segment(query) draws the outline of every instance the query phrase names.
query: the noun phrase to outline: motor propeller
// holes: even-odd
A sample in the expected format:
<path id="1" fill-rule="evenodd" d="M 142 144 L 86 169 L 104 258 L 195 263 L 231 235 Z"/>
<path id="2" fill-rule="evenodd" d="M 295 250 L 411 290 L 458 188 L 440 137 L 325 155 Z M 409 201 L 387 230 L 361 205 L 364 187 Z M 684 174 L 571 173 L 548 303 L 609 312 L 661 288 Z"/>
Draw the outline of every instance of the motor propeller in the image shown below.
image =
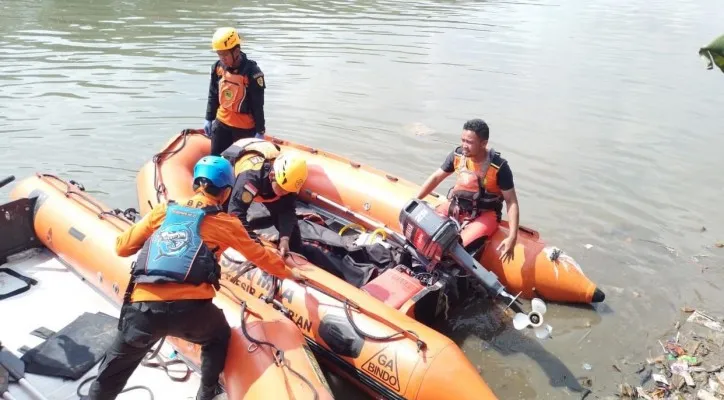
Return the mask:
<path id="1" fill-rule="evenodd" d="M 537 338 L 542 339 L 546 339 L 551 337 L 552 327 L 548 324 L 544 324 L 544 320 L 543 315 L 547 312 L 547 307 L 543 300 L 534 297 L 531 301 L 531 311 L 526 314 L 522 312 L 517 312 L 513 318 L 513 325 L 516 330 L 522 330 L 526 328 L 532 328 Z"/>

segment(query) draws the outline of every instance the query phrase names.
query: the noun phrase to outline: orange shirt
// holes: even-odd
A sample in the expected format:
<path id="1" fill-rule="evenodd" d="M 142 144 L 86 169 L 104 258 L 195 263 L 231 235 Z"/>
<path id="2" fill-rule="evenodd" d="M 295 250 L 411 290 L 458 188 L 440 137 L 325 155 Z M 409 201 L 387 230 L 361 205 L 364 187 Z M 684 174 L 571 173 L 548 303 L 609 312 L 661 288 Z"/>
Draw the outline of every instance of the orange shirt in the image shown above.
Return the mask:
<path id="1" fill-rule="evenodd" d="M 267 272 L 281 278 L 289 277 L 289 273 L 283 260 L 277 253 L 251 239 L 239 220 L 226 213 L 221 212 L 213 215 L 207 215 L 200 224 L 200 235 L 205 244 L 211 249 L 218 248 L 215 253 L 217 260 L 226 249 L 230 247 L 242 254 L 250 261 Z M 197 286 L 189 284 L 166 283 L 162 284 L 136 284 L 131 297 L 131 302 L 209 299 L 216 295 L 212 285 L 205 283 Z M 132 255 L 139 251 L 155 230 L 160 227 L 166 216 L 167 204 L 161 203 L 153 208 L 145 217 L 118 236 L 116 243 L 116 254 L 124 257 Z M 202 193 L 198 193 L 186 202 L 186 206 L 198 208 L 218 204 L 218 201 Z"/>

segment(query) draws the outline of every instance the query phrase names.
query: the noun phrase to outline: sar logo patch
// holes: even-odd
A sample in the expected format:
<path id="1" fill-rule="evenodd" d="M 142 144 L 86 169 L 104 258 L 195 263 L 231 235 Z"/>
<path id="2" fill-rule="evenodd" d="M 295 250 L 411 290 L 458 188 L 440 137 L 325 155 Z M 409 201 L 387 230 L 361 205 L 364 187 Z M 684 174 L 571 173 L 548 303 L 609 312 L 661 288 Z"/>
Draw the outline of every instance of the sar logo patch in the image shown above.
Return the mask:
<path id="1" fill-rule="evenodd" d="M 256 81 L 260 87 L 263 87 L 264 85 L 264 80 L 263 76 L 259 76 L 261 77 L 256 78 Z"/>
<path id="2" fill-rule="evenodd" d="M 179 255 L 189 247 L 191 243 L 192 232 L 187 224 L 181 223 L 183 224 L 173 224 L 159 231 L 158 235 L 156 238 L 158 249 L 158 253 L 155 259 L 158 259 L 164 257 L 175 257 Z"/>
<path id="3" fill-rule="evenodd" d="M 222 94 L 225 99 L 227 100 L 231 100 L 233 96 L 233 95 L 232 91 L 227 89 L 228 90 L 224 90 Z"/>
<path id="4" fill-rule="evenodd" d="M 248 204 L 252 202 L 254 197 L 249 191 L 244 191 L 241 196 L 241 199 L 243 203 Z"/>

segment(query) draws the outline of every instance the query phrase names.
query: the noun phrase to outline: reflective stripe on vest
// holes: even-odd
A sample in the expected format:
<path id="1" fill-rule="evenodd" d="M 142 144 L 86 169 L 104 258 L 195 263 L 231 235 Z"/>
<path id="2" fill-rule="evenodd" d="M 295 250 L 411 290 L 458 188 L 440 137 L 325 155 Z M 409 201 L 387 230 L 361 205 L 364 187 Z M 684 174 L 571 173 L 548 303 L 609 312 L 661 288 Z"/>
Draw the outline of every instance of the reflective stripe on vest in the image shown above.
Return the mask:
<path id="1" fill-rule="evenodd" d="M 216 118 L 223 123 L 232 127 L 244 129 L 251 129 L 255 127 L 255 122 L 252 115 L 246 108 L 246 101 L 247 89 L 249 82 L 249 78 L 245 75 L 234 74 L 226 70 L 222 67 L 218 66 L 216 72 L 220 79 L 218 83 L 218 91 L 219 107 L 217 111 Z"/>
<path id="2" fill-rule="evenodd" d="M 187 283 L 197 285 L 203 283 L 218 284 L 218 274 L 215 256 L 204 243 L 199 234 L 201 221 L 208 214 L 220 211 L 219 207 L 196 208 L 186 207 L 170 202 L 168 206 L 165 219 L 161 225 L 146 242 L 133 268 L 136 283 Z"/>

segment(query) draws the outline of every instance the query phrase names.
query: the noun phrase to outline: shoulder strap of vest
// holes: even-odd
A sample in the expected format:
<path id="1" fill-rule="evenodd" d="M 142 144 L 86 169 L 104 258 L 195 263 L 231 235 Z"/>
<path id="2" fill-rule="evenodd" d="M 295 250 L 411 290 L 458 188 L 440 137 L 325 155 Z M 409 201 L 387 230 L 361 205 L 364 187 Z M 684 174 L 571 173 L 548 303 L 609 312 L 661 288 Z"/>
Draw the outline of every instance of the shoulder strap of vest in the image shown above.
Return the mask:
<path id="1" fill-rule="evenodd" d="M 495 169 L 499 169 L 502 165 L 503 161 L 500 152 L 496 152 L 492 147 L 489 151 L 489 158 L 491 166 L 495 168 Z"/>
<path id="2" fill-rule="evenodd" d="M 488 155 L 484 160 L 480 170 L 480 175 L 483 179 L 487 174 L 487 172 L 489 168 L 492 164 L 492 154 L 494 154 L 494 148 L 493 150 L 492 148 L 488 150 Z"/>
<path id="3" fill-rule="evenodd" d="M 207 206 L 202 208 L 206 215 L 211 215 L 219 213 L 223 211 L 223 210 L 222 206 L 218 205 L 210 205 L 212 206 Z"/>
<path id="4" fill-rule="evenodd" d="M 265 154 L 261 151 L 253 148 L 250 149 L 249 147 L 256 144 L 268 144 L 274 146 L 277 152 L 281 152 L 281 147 L 274 143 L 266 141 L 262 139 L 258 139 L 254 141 L 251 141 L 241 148 L 241 150 L 239 154 L 239 158 L 251 153 L 257 154 L 267 159 L 267 154 Z"/>

